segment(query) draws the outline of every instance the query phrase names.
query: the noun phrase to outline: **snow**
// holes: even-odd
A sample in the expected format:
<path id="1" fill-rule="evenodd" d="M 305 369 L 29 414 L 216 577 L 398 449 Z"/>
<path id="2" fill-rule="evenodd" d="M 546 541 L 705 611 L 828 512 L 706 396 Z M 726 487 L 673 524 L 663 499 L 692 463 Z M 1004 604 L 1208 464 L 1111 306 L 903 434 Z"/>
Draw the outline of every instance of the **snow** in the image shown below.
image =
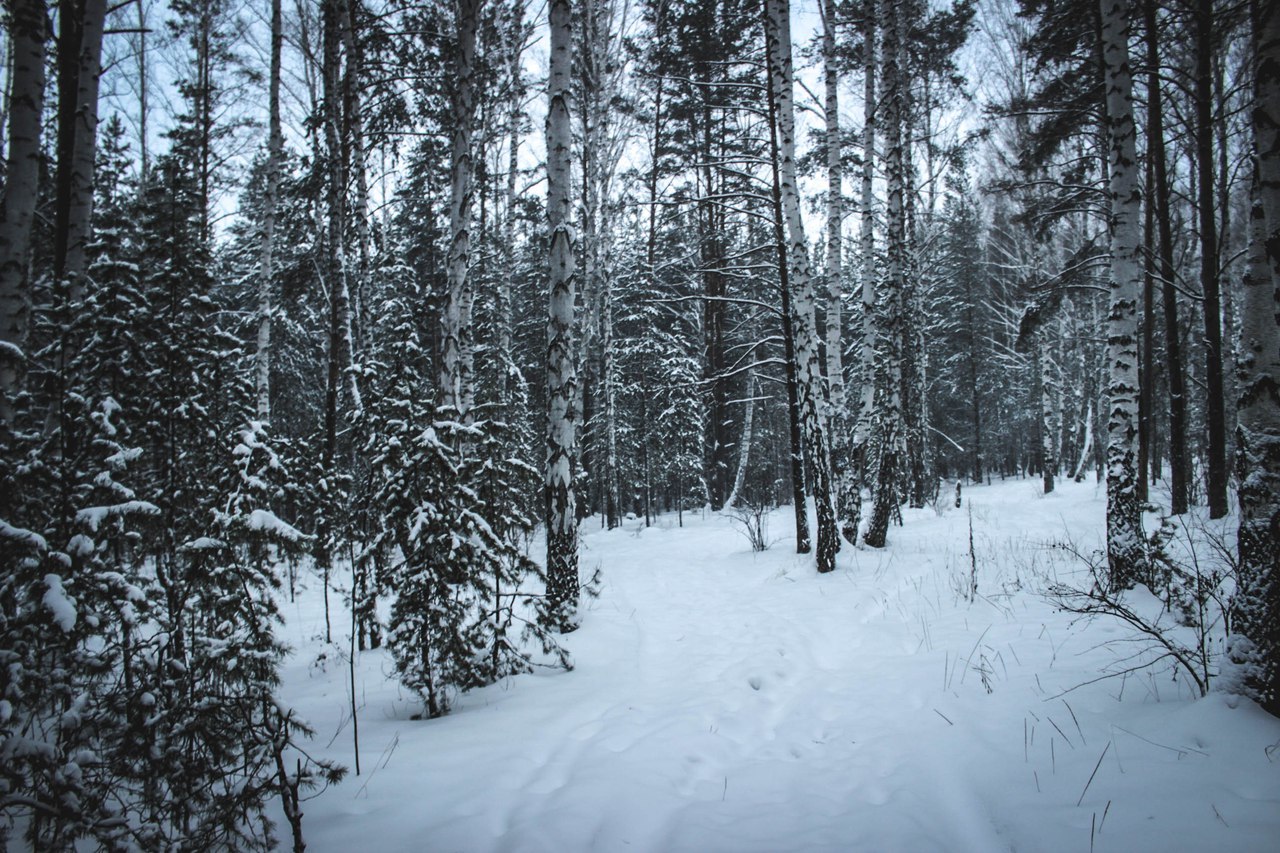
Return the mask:
<path id="1" fill-rule="evenodd" d="M 0 540 L 5 540 L 42 551 L 47 550 L 47 543 L 43 536 L 23 528 L 16 527 L 0 519 Z"/>
<path id="2" fill-rule="evenodd" d="M 1095 682 L 1102 671 L 1135 651 L 1128 630 L 1113 620 L 1084 621 L 1056 609 L 1039 591 L 1076 570 L 1065 551 L 1045 546 L 1069 539 L 1082 550 L 1102 547 L 1104 496 L 1094 484 L 1065 483 L 1046 497 L 1032 480 L 966 487 L 960 510 L 946 492 L 938 509 L 906 510 L 885 551 L 842 549 L 835 572 L 821 577 L 791 548 L 788 507 L 772 516 L 773 548 L 756 555 L 726 516 L 688 513 L 682 529 L 670 517 L 645 530 L 639 520 L 605 533 L 594 518 L 583 522 L 583 574 L 602 567 L 601 596 L 584 603 L 583 627 L 563 639 L 576 659 L 573 672 L 541 671 L 461 696 L 445 719 L 413 720 L 421 704 L 397 684 L 385 652 L 360 652 L 355 674 L 363 771 L 308 803 L 304 828 L 310 851 L 386 850 L 519 851 L 997 851 L 1275 850 L 1280 833 L 1280 720 L 1218 693 L 1201 700 L 1167 666 Z M 281 696 L 318 730 L 310 752 L 354 767 L 344 613 L 333 614 L 335 646 L 323 647 L 324 615 L 319 581 L 314 576 L 296 602 L 282 604 L 295 653 L 286 666 Z M 973 519 L 979 595 L 969 603 L 969 510 Z"/>
<path id="3" fill-rule="evenodd" d="M 83 508 L 77 512 L 77 521 L 88 528 L 92 532 L 97 532 L 103 523 L 110 518 L 125 517 L 135 514 L 158 515 L 161 511 L 155 504 L 140 500 L 130 500 L 113 505 Z"/>
<path id="4" fill-rule="evenodd" d="M 269 510 L 255 509 L 248 514 L 247 525 L 250 530 L 269 534 L 289 542 L 303 542 L 307 540 L 307 536 L 279 518 Z"/>
<path id="5" fill-rule="evenodd" d="M 64 588 L 62 578 L 55 573 L 45 574 L 44 581 L 47 589 L 42 598 L 42 604 L 50 613 L 54 622 L 64 632 L 70 632 L 74 627 L 77 620 L 77 611 L 74 605 L 68 598 Z"/>

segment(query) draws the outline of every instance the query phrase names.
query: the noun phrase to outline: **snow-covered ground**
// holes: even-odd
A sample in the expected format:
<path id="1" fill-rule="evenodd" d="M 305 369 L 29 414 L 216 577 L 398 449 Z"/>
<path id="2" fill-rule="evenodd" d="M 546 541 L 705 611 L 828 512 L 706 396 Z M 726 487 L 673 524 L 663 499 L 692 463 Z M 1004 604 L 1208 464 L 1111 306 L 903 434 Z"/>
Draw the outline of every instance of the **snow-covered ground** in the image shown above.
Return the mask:
<path id="1" fill-rule="evenodd" d="M 398 685 L 385 652 L 362 653 L 356 671 L 362 772 L 306 804 L 305 833 L 311 851 L 1280 851 L 1280 723 L 1247 702 L 1233 708 L 1222 694 L 1200 700 L 1168 667 L 1086 684 L 1136 650 L 1129 631 L 1110 619 L 1085 622 L 1058 611 L 1040 595 L 1047 574 L 1072 571 L 1067 555 L 1046 543 L 1069 540 L 1085 550 L 1100 545 L 1104 500 L 1095 485 L 1067 483 L 1045 498 L 1035 480 L 966 489 L 964 507 L 908 511 L 885 551 L 843 549 L 836 572 L 822 577 L 792 548 L 789 509 L 770 516 L 771 550 L 756 555 L 729 518 L 686 514 L 683 529 L 671 517 L 646 530 L 635 520 L 610 533 L 584 522 L 584 573 L 599 564 L 604 582 L 579 631 L 565 638 L 577 668 L 522 676 L 458 698 L 450 717 L 414 721 L 421 705 Z M 284 608 L 295 653 L 286 670 L 283 696 L 318 730 L 313 752 L 354 767 L 348 668 L 333 645 L 322 663 L 323 613 L 317 580 Z M 345 648 L 348 617 L 334 594 L 334 640 Z M 968 601 L 970 511 L 979 596 Z"/>

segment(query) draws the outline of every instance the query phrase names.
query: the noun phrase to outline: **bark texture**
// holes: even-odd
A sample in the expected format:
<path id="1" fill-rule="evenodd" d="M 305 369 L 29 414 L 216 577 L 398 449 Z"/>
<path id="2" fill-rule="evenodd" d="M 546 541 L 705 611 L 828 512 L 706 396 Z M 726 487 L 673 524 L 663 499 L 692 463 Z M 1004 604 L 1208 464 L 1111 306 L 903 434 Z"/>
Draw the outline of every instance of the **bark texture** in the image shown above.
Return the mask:
<path id="1" fill-rule="evenodd" d="M 817 520 L 816 563 L 819 572 L 829 572 L 835 567 L 835 555 L 839 547 L 832 494 L 830 453 L 822 393 L 822 379 L 813 277 L 810 270 L 796 178 L 793 89 L 794 81 L 788 0 L 766 0 L 769 64 L 777 124 L 779 156 L 778 165 L 781 199 L 788 240 L 788 273 L 791 289 L 799 397 L 805 444 L 812 474 Z"/>
<path id="2" fill-rule="evenodd" d="M 570 0 L 552 0 L 550 7 L 550 59 L 546 137 L 548 186 L 549 266 L 549 297 L 547 371 L 548 414 L 546 475 L 545 479 L 548 597 L 551 621 L 562 630 L 570 630 L 575 624 L 579 590 L 577 518 L 573 479 L 577 420 L 574 404 L 577 384 L 572 333 L 575 296 L 574 240 L 570 224 L 572 135 L 570 110 L 572 55 L 572 9 Z"/>
<path id="3" fill-rule="evenodd" d="M 41 154 L 40 137 L 45 85 L 45 53 L 48 34 L 47 10 L 44 0 L 15 0 L 11 6 L 10 36 L 12 44 L 12 65 L 8 111 L 8 155 L 3 198 L 0 202 L 0 420 L 12 422 L 11 398 L 19 389 L 24 371 L 26 341 L 30 323 L 31 298 L 27 270 L 37 193 Z"/>
<path id="4" fill-rule="evenodd" d="M 1141 194 L 1137 161 L 1129 51 L 1130 12 L 1128 0 L 1101 0 L 1102 34 L 1109 178 L 1108 193 L 1112 219 L 1107 348 L 1109 410 L 1107 420 L 1107 550 L 1111 584 L 1126 588 L 1140 579 L 1145 549 L 1136 484 L 1138 397 L 1137 308 L 1142 276 L 1141 241 Z"/>
<path id="5" fill-rule="evenodd" d="M 1255 189 L 1250 221 L 1250 261 L 1244 283 L 1241 338 L 1240 391 L 1237 425 L 1240 520 L 1238 535 L 1239 566 L 1234 633 L 1227 644 L 1234 687 L 1259 702 L 1269 712 L 1280 717 L 1280 422 L 1280 14 L 1274 3 L 1256 1 L 1252 4 L 1255 58 L 1255 99 L 1252 118 L 1255 149 Z"/>

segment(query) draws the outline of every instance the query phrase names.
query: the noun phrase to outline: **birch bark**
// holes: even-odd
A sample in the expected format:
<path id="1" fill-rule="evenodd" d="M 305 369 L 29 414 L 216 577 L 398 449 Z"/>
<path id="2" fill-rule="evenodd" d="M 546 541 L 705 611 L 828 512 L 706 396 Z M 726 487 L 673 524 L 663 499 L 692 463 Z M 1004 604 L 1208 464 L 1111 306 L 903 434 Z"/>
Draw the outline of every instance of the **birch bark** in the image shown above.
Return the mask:
<path id="1" fill-rule="evenodd" d="M 453 128 L 451 146 L 450 241 L 447 273 L 448 291 L 445 309 L 441 318 L 442 353 L 438 389 L 440 406 L 452 410 L 464 421 L 471 414 L 464 410 L 472 398 L 471 375 L 467 362 L 470 347 L 467 317 L 470 300 L 468 275 L 471 262 L 471 220 L 473 171 L 472 130 L 475 115 L 474 82 L 477 29 L 481 0 L 457 0 L 455 7 L 456 14 L 457 46 L 454 63 L 455 78 L 452 109 Z"/>
<path id="2" fill-rule="evenodd" d="M 1254 101 L 1252 118 L 1255 152 L 1255 191 L 1250 220 L 1250 262 L 1245 279 L 1242 310 L 1240 390 L 1237 425 L 1240 517 L 1238 536 L 1239 566 L 1237 580 L 1235 631 L 1227 646 L 1236 688 L 1258 701 L 1269 712 L 1280 717 L 1280 525 L 1280 13 L 1274 4 L 1255 0 L 1251 4 L 1254 33 Z"/>
<path id="3" fill-rule="evenodd" d="M 549 292 L 547 369 L 548 410 L 546 479 L 547 591 L 551 622 L 563 632 L 575 628 L 579 590 L 576 504 L 573 480 L 577 412 L 573 408 L 577 385 L 572 336 L 575 295 L 574 236 L 570 227 L 572 134 L 570 110 L 573 32 L 572 0 L 551 0 L 549 11 L 550 35 L 550 58 L 546 136 L 548 191 L 547 203 L 549 236 Z"/>
<path id="4" fill-rule="evenodd" d="M 1115 587 L 1129 587 L 1140 579 L 1145 549 L 1136 484 L 1138 406 L 1137 307 L 1142 275 L 1141 248 L 1141 198 L 1136 150 L 1129 51 L 1130 10 L 1128 0 L 1101 0 L 1109 184 L 1108 189 L 1112 219 L 1107 346 L 1109 413 L 1107 419 L 1107 543 L 1110 580 Z"/>
<path id="5" fill-rule="evenodd" d="M 792 48 L 788 0 L 766 0 L 766 11 L 769 63 L 780 153 L 778 166 L 782 207 L 787 228 L 789 277 L 792 294 L 799 395 L 804 434 L 812 475 L 818 527 L 816 560 L 818 571 L 825 573 L 834 569 L 836 553 L 839 547 L 832 496 L 830 455 L 822 394 L 822 380 L 816 320 L 814 284 L 808 261 L 807 243 L 801 217 L 795 158 Z"/>

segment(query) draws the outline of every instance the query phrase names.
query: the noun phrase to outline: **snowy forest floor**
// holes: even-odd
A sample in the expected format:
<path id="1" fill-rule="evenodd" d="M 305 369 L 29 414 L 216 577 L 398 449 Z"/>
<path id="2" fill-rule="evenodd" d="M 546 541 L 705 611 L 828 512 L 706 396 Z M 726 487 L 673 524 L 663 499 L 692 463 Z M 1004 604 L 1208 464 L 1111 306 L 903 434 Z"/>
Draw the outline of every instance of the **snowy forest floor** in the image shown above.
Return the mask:
<path id="1" fill-rule="evenodd" d="M 1102 545 L 1104 496 L 1096 485 L 1066 483 L 1047 498 L 1033 479 L 966 489 L 964 506 L 908 510 L 885 551 L 843 549 L 835 573 L 817 576 L 811 558 L 794 554 L 789 507 L 769 516 L 773 547 L 757 555 L 727 516 L 686 514 L 682 529 L 671 515 L 647 530 L 635 519 L 608 533 L 584 521 L 583 574 L 602 568 L 602 594 L 587 604 L 582 628 L 564 639 L 577 665 L 572 672 L 539 672 L 460 696 L 447 718 L 414 721 L 421 702 L 400 687 L 384 651 L 360 653 L 355 674 L 362 772 L 305 804 L 305 834 L 311 851 L 1060 851 L 1280 851 L 1280 723 L 1246 702 L 1234 708 L 1221 693 L 1202 700 L 1168 665 L 1094 682 L 1141 647 L 1115 618 L 1084 620 L 1059 610 L 1042 595 L 1048 579 L 1069 580 L 1080 566 L 1052 543 L 1069 541 L 1085 552 Z M 312 752 L 353 767 L 346 615 L 340 594 L 331 594 L 334 645 L 325 645 L 321 583 L 308 575 L 296 602 L 283 604 L 294 653 L 286 669 L 283 695 L 317 730 Z M 967 600 L 971 511 L 979 596 Z"/>

